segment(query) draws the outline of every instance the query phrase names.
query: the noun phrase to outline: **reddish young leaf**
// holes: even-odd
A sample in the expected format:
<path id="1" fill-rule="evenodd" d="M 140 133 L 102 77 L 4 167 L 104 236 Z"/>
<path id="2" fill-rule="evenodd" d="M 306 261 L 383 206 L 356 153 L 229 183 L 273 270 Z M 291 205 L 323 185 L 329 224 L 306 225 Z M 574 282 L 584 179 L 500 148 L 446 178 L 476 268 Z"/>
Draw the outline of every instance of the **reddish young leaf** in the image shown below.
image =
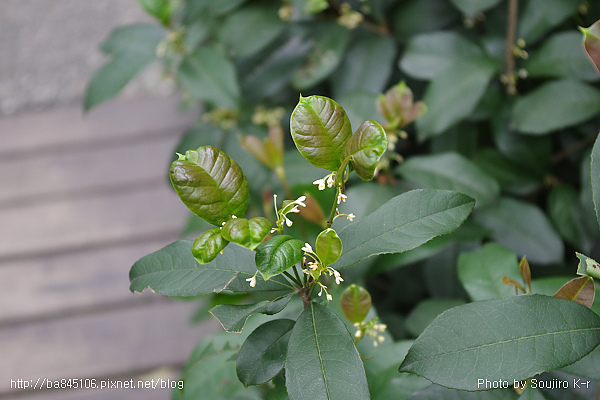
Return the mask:
<path id="1" fill-rule="evenodd" d="M 594 301 L 595 293 L 595 289 L 592 277 L 587 276 L 575 278 L 565 284 L 558 290 L 554 296 L 555 297 L 573 301 L 590 308 Z"/>
<path id="2" fill-rule="evenodd" d="M 600 72 L 600 19 L 588 28 L 584 28 L 580 27 L 580 30 L 584 33 L 584 38 L 583 42 L 585 50 L 598 71 Z"/>

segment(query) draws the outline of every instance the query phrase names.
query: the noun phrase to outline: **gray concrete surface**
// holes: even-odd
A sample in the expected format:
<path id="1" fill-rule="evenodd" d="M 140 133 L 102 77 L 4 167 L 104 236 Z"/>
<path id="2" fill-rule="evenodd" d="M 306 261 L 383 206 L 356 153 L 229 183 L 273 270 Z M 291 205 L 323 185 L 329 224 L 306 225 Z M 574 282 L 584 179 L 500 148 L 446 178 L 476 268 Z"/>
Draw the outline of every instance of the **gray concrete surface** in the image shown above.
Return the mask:
<path id="1" fill-rule="evenodd" d="M 107 60 L 99 50 L 98 46 L 115 26 L 150 20 L 135 0 L 2 0 L 0 14 L 0 116 L 81 102 L 86 83 L 97 68 Z M 163 95 L 173 90 L 170 84 L 161 79 L 159 65 L 153 65 L 125 89 L 121 96 L 128 97 L 147 95 Z"/>

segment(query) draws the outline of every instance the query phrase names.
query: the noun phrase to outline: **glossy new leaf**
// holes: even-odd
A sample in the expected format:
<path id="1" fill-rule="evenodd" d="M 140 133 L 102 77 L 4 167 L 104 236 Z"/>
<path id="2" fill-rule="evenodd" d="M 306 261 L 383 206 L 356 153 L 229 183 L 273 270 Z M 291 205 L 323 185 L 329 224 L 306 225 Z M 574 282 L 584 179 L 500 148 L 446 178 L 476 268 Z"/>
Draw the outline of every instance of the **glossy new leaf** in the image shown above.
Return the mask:
<path id="1" fill-rule="evenodd" d="M 304 254 L 301 249 L 304 245 L 303 241 L 296 239 L 288 235 L 280 235 L 274 237 L 257 247 L 255 259 L 257 269 L 262 275 L 265 281 L 269 280 L 270 278 L 283 272 L 301 260 Z"/>
<path id="2" fill-rule="evenodd" d="M 585 50 L 588 56 L 596 68 L 597 72 L 600 72 L 600 21 L 596 21 L 593 25 L 588 28 L 580 28 L 584 35 L 583 41 Z"/>
<path id="3" fill-rule="evenodd" d="M 600 342 L 600 317 L 585 307 L 573 302 L 541 295 L 521 295 L 504 299 L 476 302 L 453 308 L 443 313 L 430 324 L 414 343 L 400 367 L 400 372 L 413 372 L 443 386 L 464 390 L 482 390 L 478 385 L 478 379 L 520 381 L 542 372 L 557 369 L 577 361 L 593 350 Z M 553 355 L 550 357 L 542 357 L 538 355 Z"/>
<path id="4" fill-rule="evenodd" d="M 171 182 L 180 198 L 187 207 L 197 215 L 213 225 L 219 225 L 229 220 L 232 216 L 243 217 L 246 211 L 249 193 L 248 182 L 240 167 L 226 153 L 211 146 L 204 146 L 194 150 L 190 150 L 171 164 L 170 171 Z"/>
<path id="5" fill-rule="evenodd" d="M 294 326 L 295 322 L 288 319 L 276 319 L 278 320 L 269 321 L 261 325 L 250 334 L 242 346 L 237 359 L 236 369 L 238 378 L 246 387 L 250 385 L 259 385 L 267 382 L 274 378 L 283 368 L 291 331 Z"/>
<path id="6" fill-rule="evenodd" d="M 226 222 L 221 231 L 222 237 L 229 241 L 236 243 L 251 250 L 255 249 L 270 232 L 271 228 L 271 223 L 265 217 L 256 217 L 249 220 L 245 218 L 233 218 Z"/>
<path id="7" fill-rule="evenodd" d="M 268 315 L 273 315 L 283 310 L 290 301 L 290 296 L 286 296 L 270 301 L 266 300 L 253 304 L 243 305 L 221 304 L 214 307 L 209 311 L 221 324 L 227 332 L 241 332 L 247 319 L 253 314 L 261 313 Z"/>
<path id="8" fill-rule="evenodd" d="M 342 154 L 342 160 L 348 157 L 352 157 L 350 162 L 354 170 L 363 181 L 373 180 L 374 172 L 381 157 L 387 148 L 387 136 L 385 131 L 380 124 L 374 121 L 365 121 L 347 141 L 344 146 Z"/>
<path id="9" fill-rule="evenodd" d="M 229 242 L 222 237 L 220 227 L 214 227 L 216 228 L 208 229 L 197 237 L 192 246 L 192 254 L 200 264 L 206 264 L 210 262 L 226 247 Z"/>
<path id="10" fill-rule="evenodd" d="M 300 153 L 314 166 L 332 171 L 337 171 L 341 164 L 341 155 L 345 144 L 352 134 L 350 122 L 343 108 L 336 102 L 326 97 L 320 96 L 311 96 L 309 97 L 301 97 L 299 102 L 292 114 L 290 123 L 292 137 Z"/>
<path id="11" fill-rule="evenodd" d="M 495 179 L 467 158 L 457 153 L 443 153 L 431 155 L 410 157 L 399 166 L 398 170 L 406 180 L 434 189 L 446 189 L 459 191 L 472 197 L 477 201 L 476 206 L 485 206 L 494 202 L 500 194 L 500 187 Z"/>
<path id="12" fill-rule="evenodd" d="M 292 331 L 289 341 L 285 363 L 286 377 L 286 384 L 290 400 L 362 400 L 369 399 L 368 386 L 363 363 L 350 335 L 345 325 L 335 314 L 319 304 L 313 302 L 306 307 L 298 319 Z"/>
<path id="13" fill-rule="evenodd" d="M 335 230 L 331 228 L 327 228 L 319 234 L 316 240 L 316 254 L 324 265 L 331 265 L 339 258 L 342 252 L 342 242 Z"/>
<path id="14" fill-rule="evenodd" d="M 364 321 L 371 308 L 372 302 L 371 297 L 367 290 L 352 283 L 348 288 L 345 289 L 340 298 L 341 306 L 343 313 L 348 320 L 353 323 L 358 323 Z"/>
<path id="15" fill-rule="evenodd" d="M 165 247 L 138 260 L 132 267 L 129 275 L 131 292 L 141 292 L 148 286 L 155 292 L 168 296 L 175 296 L 188 297 L 224 291 L 232 292 L 289 291 L 295 288 L 283 278 L 275 278 L 266 283 L 258 279 L 255 287 L 251 287 L 246 279 L 252 278 L 256 272 L 256 267 L 254 263 L 254 252 L 234 244 L 225 249 L 224 253 L 208 264 L 199 264 L 191 253 L 192 241 L 180 240 Z"/>
<path id="16" fill-rule="evenodd" d="M 445 190 L 424 189 L 410 191 L 393 198 L 371 214 L 357 221 L 351 223 L 338 232 L 344 246 L 344 251 L 333 267 L 337 269 L 345 268 L 373 255 L 388 253 L 399 253 L 413 249 L 440 235 L 452 232 L 461 225 L 473 209 L 475 202 L 472 198 L 464 194 Z"/>

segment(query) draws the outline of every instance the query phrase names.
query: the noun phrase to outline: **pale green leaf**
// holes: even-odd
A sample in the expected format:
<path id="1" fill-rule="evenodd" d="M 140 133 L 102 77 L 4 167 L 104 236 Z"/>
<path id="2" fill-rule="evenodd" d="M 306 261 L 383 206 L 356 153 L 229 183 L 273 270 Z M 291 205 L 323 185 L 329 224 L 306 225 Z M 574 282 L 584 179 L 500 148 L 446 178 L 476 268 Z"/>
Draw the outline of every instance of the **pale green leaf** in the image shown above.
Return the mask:
<path id="1" fill-rule="evenodd" d="M 288 295 L 271 301 L 266 300 L 253 304 L 244 305 L 234 304 L 221 304 L 214 307 L 208 311 L 221 323 L 226 332 L 241 332 L 244 327 L 246 320 L 253 314 L 261 313 L 268 315 L 273 315 L 278 313 L 286 307 L 292 297 Z"/>

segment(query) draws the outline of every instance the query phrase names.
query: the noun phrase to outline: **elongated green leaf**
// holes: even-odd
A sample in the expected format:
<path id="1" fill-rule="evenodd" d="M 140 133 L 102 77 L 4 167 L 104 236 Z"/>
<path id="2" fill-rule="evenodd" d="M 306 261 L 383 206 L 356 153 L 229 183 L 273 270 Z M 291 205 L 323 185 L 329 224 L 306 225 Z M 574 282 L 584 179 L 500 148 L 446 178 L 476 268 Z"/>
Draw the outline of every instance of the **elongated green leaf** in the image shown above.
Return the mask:
<path id="1" fill-rule="evenodd" d="M 301 260 L 304 254 L 301 248 L 305 245 L 302 241 L 294 238 L 288 235 L 280 235 L 272 238 L 259 246 L 256 250 L 256 254 L 255 258 L 256 266 L 261 273 L 265 281 L 269 280 L 272 277 L 283 272 Z"/>
<path id="2" fill-rule="evenodd" d="M 559 233 L 563 239 L 572 244 L 577 248 L 587 249 L 586 241 L 589 241 L 583 222 L 584 218 L 581 210 L 579 193 L 573 187 L 565 185 L 557 185 L 552 188 L 549 194 L 547 203 L 550 218 Z"/>
<path id="3" fill-rule="evenodd" d="M 550 224 L 545 214 L 536 206 L 525 202 L 508 198 L 500 198 L 493 207 L 478 210 L 474 215 L 477 222 L 492 232 L 492 238 L 501 244 L 513 250 L 520 256 L 526 255 L 529 262 L 545 264 L 557 263 L 562 260 L 564 249 L 563 243 Z"/>
<path id="4" fill-rule="evenodd" d="M 432 321 L 440 314 L 448 309 L 465 304 L 465 300 L 455 299 L 441 299 L 431 298 L 420 302 L 411 312 L 407 317 L 405 321 L 406 328 L 413 336 L 419 336 Z"/>
<path id="5" fill-rule="evenodd" d="M 289 341 L 285 364 L 286 374 L 286 384 L 290 400 L 302 400 L 306 399 L 319 400 L 362 400 L 369 399 L 369 392 L 363 363 L 350 335 L 344 324 L 336 315 L 319 304 L 310 303 L 299 317 L 292 331 Z"/>
<path id="6" fill-rule="evenodd" d="M 585 50 L 588 56 L 592 63 L 595 67 L 597 72 L 600 72 L 600 21 L 596 21 L 593 25 L 588 28 L 580 28 L 584 36 L 583 41 Z"/>
<path id="7" fill-rule="evenodd" d="M 219 107 L 231 109 L 236 108 L 239 102 L 240 96 L 240 91 L 235 69 L 231 61 L 224 56 L 220 51 L 215 48 L 209 47 L 200 47 L 195 50 L 195 52 L 185 58 L 179 67 L 179 78 L 186 89 L 197 99 Z"/>
<path id="8" fill-rule="evenodd" d="M 584 83 L 573 80 L 561 80 L 559 81 L 549 82 L 527 95 L 520 98 L 515 102 L 513 109 L 513 118 L 516 129 L 523 133 L 535 135 L 544 135 L 556 130 L 586 121 L 600 112 L 600 91 Z"/>
<path id="9" fill-rule="evenodd" d="M 600 224 L 600 135 L 596 140 L 592 150 L 591 157 L 591 184 L 594 207 L 596 213 L 596 217 L 599 224 Z"/>
<path id="10" fill-rule="evenodd" d="M 285 358 L 291 331 L 294 326 L 295 322 L 288 319 L 277 319 L 263 324 L 253 331 L 248 337 L 242 346 L 238 355 L 236 369 L 239 380 L 246 386 L 263 384 L 274 378 L 284 366 Z"/>
<path id="11" fill-rule="evenodd" d="M 447 68 L 455 61 L 462 58 L 467 58 L 482 57 L 484 54 L 482 49 L 472 42 L 455 32 L 433 32 L 414 36 L 409 41 L 406 49 L 400 62 L 400 68 L 413 77 L 428 80 L 432 79 L 440 72 Z"/>
<path id="12" fill-rule="evenodd" d="M 270 221 L 263 217 L 256 217 L 249 220 L 244 218 L 233 218 L 226 222 L 221 231 L 221 235 L 227 240 L 238 244 L 251 250 L 257 247 L 270 232 L 271 228 L 271 224 Z"/>
<path id="13" fill-rule="evenodd" d="M 249 192 L 248 183 L 242 169 L 226 153 L 211 146 L 204 146 L 194 150 L 190 150 L 171 164 L 170 171 L 171 182 L 180 198 L 187 207 L 197 215 L 213 225 L 220 225 L 228 220 L 233 216 L 243 217 L 247 208 Z"/>
<path id="14" fill-rule="evenodd" d="M 423 100 L 428 108 L 428 112 L 416 121 L 419 137 L 423 139 L 438 135 L 470 115 L 475 109 L 485 92 L 488 85 L 498 66 L 495 61 L 482 57 L 472 57 L 474 58 L 456 60 L 433 78 L 425 93 Z"/>
<path id="15" fill-rule="evenodd" d="M 131 292 L 141 292 L 148 286 L 155 292 L 168 296 L 196 296 L 225 290 L 233 292 L 280 291 L 295 289 L 284 279 L 273 279 L 268 282 L 257 280 L 256 287 L 251 287 L 246 280 L 253 277 L 257 271 L 254 262 L 254 252 L 233 244 L 224 250 L 224 254 L 207 264 L 199 264 L 191 253 L 192 241 L 180 240 L 142 258 L 133 265 L 129 274 Z"/>
<path id="16" fill-rule="evenodd" d="M 220 25 L 219 35 L 221 42 L 229 48 L 236 57 L 242 58 L 254 54 L 266 46 L 277 38 L 285 28 L 285 22 L 278 17 L 277 12 L 280 5 L 275 2 L 250 2 L 226 17 Z"/>
<path id="17" fill-rule="evenodd" d="M 585 53 L 581 51 L 581 35 L 574 31 L 556 33 L 546 40 L 538 50 L 532 53 L 530 58 L 526 62 L 525 66 L 529 77 L 546 77 L 569 78 L 592 81 L 600 79 L 600 75 L 591 63 Z"/>
<path id="18" fill-rule="evenodd" d="M 156 58 L 156 47 L 166 34 L 165 30 L 153 24 L 136 24 L 127 26 L 116 28 L 101 46 L 102 51 L 113 58 L 97 71 L 88 84 L 84 100 L 84 109 L 88 111 L 95 106 L 113 97 L 123 89 L 128 82 Z"/>
<path id="19" fill-rule="evenodd" d="M 364 181 L 368 181 L 373 179 L 375 170 L 380 159 L 387 148 L 387 134 L 380 124 L 375 121 L 365 121 L 347 141 L 343 149 L 342 155 L 342 159 L 352 156 L 351 164 L 359 177 Z"/>
<path id="20" fill-rule="evenodd" d="M 497 5 L 502 0 L 451 0 L 452 3 L 464 14 L 468 17 L 473 18 L 480 12 L 484 11 Z"/>
<path id="21" fill-rule="evenodd" d="M 523 282 L 520 278 L 519 265 L 516 254 L 512 251 L 496 243 L 488 243 L 478 250 L 469 252 L 465 252 L 460 255 L 458 261 L 458 276 L 465 289 L 473 301 L 477 301 L 504 298 L 516 295 L 514 287 L 501 283 L 504 275 L 518 282 Z"/>
<path id="22" fill-rule="evenodd" d="M 299 102 L 292 114 L 290 123 L 292 137 L 300 153 L 314 166 L 332 171 L 337 171 L 341 164 L 341 155 L 345 144 L 352 134 L 350 123 L 346 113 L 340 105 L 327 97 L 319 96 L 311 96 L 309 97 L 301 97 Z"/>
<path id="23" fill-rule="evenodd" d="M 437 385 L 431 385 L 410 397 L 410 400 L 516 400 L 520 398 L 516 392 L 510 389 L 500 390 L 491 390 L 483 392 L 470 392 L 452 389 Z M 532 398 L 528 397 L 522 399 L 526 400 L 545 400 L 544 396 Z M 507 386 L 512 389 L 512 382 L 509 382 Z M 490 387 L 494 384 L 490 383 Z"/>
<path id="24" fill-rule="evenodd" d="M 526 3 L 525 9 L 519 18 L 519 30 L 518 35 L 525 40 L 528 45 L 532 44 L 543 37 L 549 31 L 554 27 L 560 24 L 570 16 L 576 14 L 578 8 L 581 3 L 579 0 L 531 0 Z"/>
<path id="25" fill-rule="evenodd" d="M 223 304 L 215 306 L 209 311 L 221 324 L 227 332 L 241 332 L 247 319 L 253 314 L 260 313 L 271 315 L 278 313 L 286 307 L 290 300 L 290 295 L 270 301 L 266 300 L 254 304 L 244 305 L 235 305 Z"/>
<path id="26" fill-rule="evenodd" d="M 324 265 L 329 265 L 335 263 L 341 254 L 342 252 L 342 242 L 335 230 L 328 228 L 319 234 L 316 240 L 316 254 Z"/>
<path id="27" fill-rule="evenodd" d="M 395 197 L 386 203 L 370 215 L 348 225 L 338 233 L 344 245 L 344 253 L 332 267 L 338 269 L 345 268 L 373 255 L 388 253 L 400 253 L 415 248 L 437 236 L 451 232 L 460 226 L 473 209 L 475 202 L 472 198 L 461 193 L 442 190 L 424 189 L 411 191 Z"/>
<path id="28" fill-rule="evenodd" d="M 472 197 L 477 201 L 476 206 L 484 206 L 493 203 L 498 197 L 500 193 L 500 188 L 496 180 L 468 159 L 456 153 L 445 153 L 426 156 L 411 157 L 401 164 L 398 170 L 407 180 L 435 189 L 446 189 L 459 191 Z"/>
<path id="29" fill-rule="evenodd" d="M 557 369 L 577 361 L 593 350 L 600 342 L 600 317 L 585 307 L 573 302 L 541 295 L 522 295 L 499 300 L 491 300 L 472 303 L 450 309 L 435 319 L 415 342 L 400 367 L 400 372 L 413 372 L 446 387 L 465 390 L 484 390 L 480 379 L 513 381 L 522 380 L 542 372 Z M 540 354 L 553 355 L 540 358 Z"/>
<path id="30" fill-rule="evenodd" d="M 600 365 L 600 346 L 599 346 L 589 354 L 580 360 L 575 363 L 561 369 L 561 371 L 574 375 L 589 378 L 600 382 L 600 369 L 596 366 Z"/>
<path id="31" fill-rule="evenodd" d="M 226 247 L 229 242 L 222 237 L 220 227 L 214 227 L 216 228 L 208 229 L 197 237 L 192 246 L 192 254 L 200 264 L 206 264 L 210 262 Z"/>

